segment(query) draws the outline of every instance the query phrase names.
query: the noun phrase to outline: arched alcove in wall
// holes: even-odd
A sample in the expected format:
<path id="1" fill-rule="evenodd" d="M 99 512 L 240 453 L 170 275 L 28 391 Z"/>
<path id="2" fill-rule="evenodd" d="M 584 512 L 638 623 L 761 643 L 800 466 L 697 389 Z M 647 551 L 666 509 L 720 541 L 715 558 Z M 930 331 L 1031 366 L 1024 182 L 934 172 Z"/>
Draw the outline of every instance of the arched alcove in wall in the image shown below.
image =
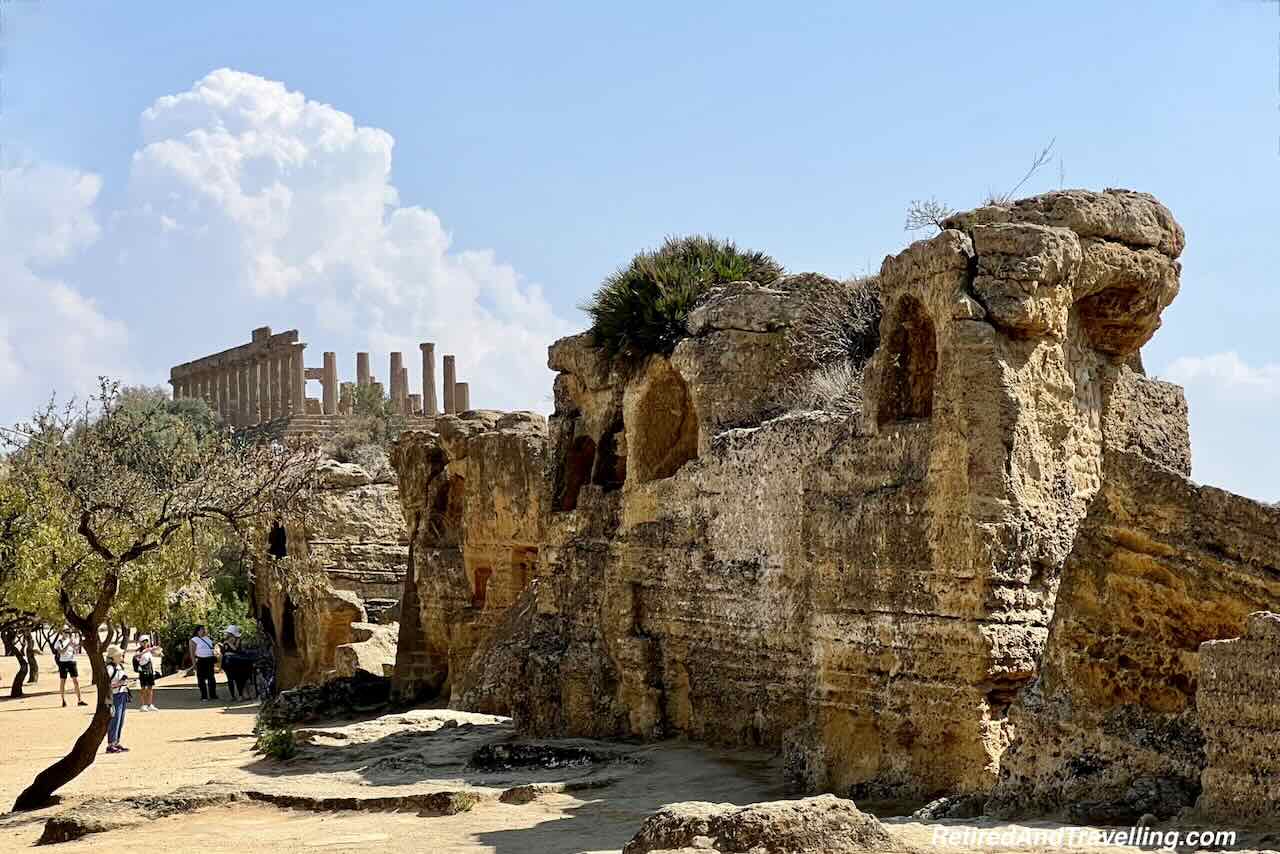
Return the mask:
<path id="1" fill-rule="evenodd" d="M 926 419 L 931 416 L 935 381 L 938 363 L 936 330 L 923 305 L 915 297 L 903 296 L 897 301 L 889 334 L 882 344 L 883 373 L 878 396 L 877 423 L 881 425 L 893 422 Z"/>

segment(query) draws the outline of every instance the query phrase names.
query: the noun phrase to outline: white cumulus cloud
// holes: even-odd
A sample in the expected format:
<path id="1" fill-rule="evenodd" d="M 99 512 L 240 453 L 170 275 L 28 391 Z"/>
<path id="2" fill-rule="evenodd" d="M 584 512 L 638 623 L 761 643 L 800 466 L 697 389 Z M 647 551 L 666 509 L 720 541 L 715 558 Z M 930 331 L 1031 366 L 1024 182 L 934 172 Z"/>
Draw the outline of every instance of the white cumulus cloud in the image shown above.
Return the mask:
<path id="1" fill-rule="evenodd" d="M 102 184 L 96 176 L 48 164 L 32 163 L 0 168 L 0 324 L 0 412 L 7 422 L 27 417 L 56 390 L 62 399 L 94 392 L 98 374 L 127 377 L 131 370 L 124 358 L 128 339 L 123 324 L 107 315 L 97 303 L 60 277 L 59 267 L 97 240 L 101 231 L 92 209 Z"/>
<path id="2" fill-rule="evenodd" d="M 1280 421 L 1280 363 L 1251 364 L 1236 353 L 1229 351 L 1210 355 L 1180 357 L 1171 362 L 1160 376 L 1184 386 L 1189 405 L 1193 448 L 1193 474 L 1197 480 L 1265 501 L 1280 501 L 1280 457 L 1276 444 L 1276 426 Z"/>
<path id="3" fill-rule="evenodd" d="M 1173 361 L 1167 370 L 1167 375 L 1170 380 L 1186 385 L 1208 385 L 1214 387 L 1220 394 L 1250 398 L 1280 398 L 1280 363 L 1270 363 L 1259 366 L 1251 366 L 1234 352 L 1226 352 L 1203 357 L 1181 357 Z"/>
<path id="4" fill-rule="evenodd" d="M 39 163 L 4 169 L 0 191 L 0 399 L 0 420 L 12 422 L 57 390 L 60 397 L 92 391 L 99 373 L 135 382 L 164 383 L 169 366 L 243 343 L 256 326 L 301 330 L 310 366 L 320 366 L 322 350 L 337 351 L 342 379 L 353 379 L 355 351 L 371 351 L 376 375 L 387 382 L 387 351 L 402 350 L 415 386 L 419 378 L 418 342 L 436 341 L 438 354 L 456 353 L 460 380 L 470 381 L 473 406 L 546 409 L 552 376 L 545 366 L 547 344 L 573 329 L 554 312 L 542 292 L 490 249 L 459 249 L 438 215 L 426 207 L 404 203 L 392 180 L 393 136 L 383 129 L 359 125 L 353 116 L 257 75 L 220 68 L 180 93 L 161 96 L 140 115 L 140 142 L 130 161 L 123 164 L 114 210 L 100 210 L 101 179 L 78 170 Z"/>
<path id="5" fill-rule="evenodd" d="M 458 251 L 439 216 L 427 208 L 403 204 L 392 180 L 393 136 L 382 129 L 359 126 L 352 116 L 260 76 L 222 68 L 207 75 L 188 91 L 160 98 L 141 115 L 142 145 L 131 162 L 127 209 L 115 218 L 115 237 L 126 250 L 124 265 L 139 277 L 171 281 L 189 303 L 200 296 L 245 315 L 228 347 L 247 337 L 254 308 L 298 326 L 311 345 L 307 361 L 319 364 L 319 350 L 337 350 L 344 373 L 350 373 L 351 350 L 404 350 L 407 365 L 417 365 L 417 342 L 434 340 L 438 351 L 457 353 L 461 377 L 472 382 L 472 405 L 542 408 L 551 384 L 544 360 L 547 343 L 571 330 L 553 311 L 540 290 L 489 250 Z M 173 353 L 174 364 L 205 353 Z M 374 371 L 385 381 L 385 367 Z"/>

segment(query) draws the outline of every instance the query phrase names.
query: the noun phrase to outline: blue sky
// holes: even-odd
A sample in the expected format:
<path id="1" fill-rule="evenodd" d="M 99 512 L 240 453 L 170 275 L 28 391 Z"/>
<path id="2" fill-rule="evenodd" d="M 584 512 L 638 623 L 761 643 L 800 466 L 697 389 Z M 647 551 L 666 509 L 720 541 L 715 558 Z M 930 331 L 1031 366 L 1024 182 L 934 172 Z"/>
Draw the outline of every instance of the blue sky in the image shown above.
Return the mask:
<path id="1" fill-rule="evenodd" d="M 331 348 L 348 376 L 358 349 L 373 350 L 375 371 L 385 374 L 386 352 L 429 340 L 457 354 L 474 404 L 546 409 L 550 386 L 543 355 L 548 340 L 584 325 L 576 307 L 607 272 L 669 233 L 711 232 L 775 254 L 790 270 L 867 273 L 913 238 L 901 226 L 910 199 L 933 196 L 961 208 L 1013 183 L 1050 137 L 1060 158 L 1024 189 L 1121 186 L 1155 193 L 1187 229 L 1182 292 L 1144 353 L 1148 371 L 1188 386 L 1197 477 L 1266 500 L 1280 500 L 1280 459 L 1271 444 L 1280 410 L 1280 358 L 1277 354 L 1280 185 L 1280 11 L 1274 2 L 1040 4 L 668 3 L 375 3 L 83 4 L 43 0 L 5 4 L 1 274 L 8 309 L 0 306 L 0 419 L 13 420 L 50 393 L 81 391 L 98 371 L 162 383 L 169 365 L 242 342 L 255 325 L 302 329 L 311 363 Z M 266 193 L 282 160 L 295 164 L 278 195 Z"/>

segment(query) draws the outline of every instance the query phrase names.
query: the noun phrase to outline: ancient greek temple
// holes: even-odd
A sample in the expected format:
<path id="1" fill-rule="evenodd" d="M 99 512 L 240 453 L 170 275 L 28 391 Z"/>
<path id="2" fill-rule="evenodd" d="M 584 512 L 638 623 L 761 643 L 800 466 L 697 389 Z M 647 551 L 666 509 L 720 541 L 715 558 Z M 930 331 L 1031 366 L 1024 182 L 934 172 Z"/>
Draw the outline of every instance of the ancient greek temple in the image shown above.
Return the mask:
<path id="1" fill-rule="evenodd" d="M 340 381 L 336 352 L 324 352 L 321 367 L 307 367 L 304 352 L 307 344 L 300 341 L 297 329 L 274 334 L 269 326 L 253 330 L 250 342 L 172 367 L 169 380 L 175 398 L 203 398 L 222 419 L 237 426 L 252 426 L 277 420 L 316 416 L 351 416 L 358 389 L 372 386 L 378 398 L 389 397 L 394 412 L 402 416 L 427 418 L 470 410 L 469 383 L 458 381 L 455 355 L 443 355 L 442 409 L 437 407 L 435 345 L 429 342 L 420 344 L 422 367 L 420 392 L 411 392 L 408 370 L 401 352 L 390 353 L 386 386 L 370 371 L 369 352 L 356 353 L 354 383 Z M 307 397 L 307 382 L 315 380 L 321 384 L 321 398 Z"/>

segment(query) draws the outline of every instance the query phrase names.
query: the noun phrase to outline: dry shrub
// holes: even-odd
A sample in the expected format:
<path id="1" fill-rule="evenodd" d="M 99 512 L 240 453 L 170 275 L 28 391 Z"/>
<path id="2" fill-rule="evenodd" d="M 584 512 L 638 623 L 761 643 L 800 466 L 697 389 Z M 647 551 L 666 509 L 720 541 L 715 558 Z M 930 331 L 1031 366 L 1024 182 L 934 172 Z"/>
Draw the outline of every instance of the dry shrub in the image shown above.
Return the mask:
<path id="1" fill-rule="evenodd" d="M 841 360 L 809 370 L 801 375 L 789 401 L 791 409 L 806 411 L 823 411 L 850 418 L 861 411 L 863 400 L 862 371 L 847 360 Z"/>
<path id="2" fill-rule="evenodd" d="M 789 350 L 798 367 L 817 367 L 848 360 L 860 369 L 874 352 L 879 342 L 879 325 L 882 311 L 878 278 L 871 276 L 857 278 L 842 282 L 816 278 L 802 288 L 800 305 L 788 335 Z"/>
<path id="3" fill-rule="evenodd" d="M 797 288 L 800 298 L 796 316 L 788 333 L 789 350 L 792 361 L 801 372 L 792 395 L 791 406 L 796 409 L 819 410 L 848 416 L 860 411 L 862 404 L 862 369 L 879 345 L 879 328 L 882 311 L 878 279 L 873 276 L 856 278 L 842 282 L 814 276 L 806 278 Z"/>

